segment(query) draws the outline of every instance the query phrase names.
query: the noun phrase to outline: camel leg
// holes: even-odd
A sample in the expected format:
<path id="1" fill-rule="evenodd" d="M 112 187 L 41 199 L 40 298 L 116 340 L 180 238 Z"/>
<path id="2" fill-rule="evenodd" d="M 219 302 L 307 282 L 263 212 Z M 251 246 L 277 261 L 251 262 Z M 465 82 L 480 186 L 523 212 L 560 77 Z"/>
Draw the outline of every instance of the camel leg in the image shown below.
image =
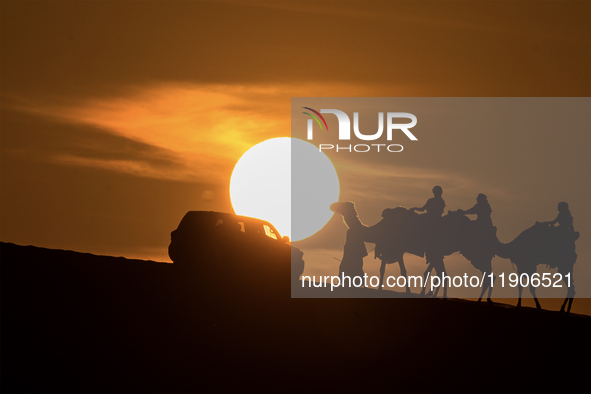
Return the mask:
<path id="1" fill-rule="evenodd" d="M 436 297 L 439 291 L 439 289 L 441 286 L 441 284 L 439 284 L 434 290 L 434 292 L 431 288 L 427 294 L 427 297 Z M 437 267 L 434 265 L 433 264 L 434 274 L 436 276 L 440 276 Z"/>
<path id="2" fill-rule="evenodd" d="M 481 300 L 485 292 L 489 286 L 489 284 L 487 280 L 486 284 L 483 284 L 481 293 L 480 294 L 479 298 L 477 302 L 481 302 Z"/>
<path id="3" fill-rule="evenodd" d="M 411 292 L 408 281 L 407 273 L 404 262 L 403 258 L 401 257 L 399 261 L 400 270 L 400 274 L 405 277 L 406 281 L 406 293 L 411 293 Z"/>
<path id="4" fill-rule="evenodd" d="M 574 282 L 572 281 L 572 270 L 568 272 L 571 273 L 570 278 L 571 276 L 571 282 L 569 287 L 567 287 L 567 295 L 564 302 L 561 307 L 560 312 L 563 313 L 565 312 L 565 308 L 568 302 L 567 314 L 570 313 L 575 294 Z M 563 277 L 564 279 L 564 274 Z"/>
<path id="5" fill-rule="evenodd" d="M 424 285 L 420 293 L 420 295 L 424 296 L 425 294 L 426 289 L 427 285 L 427 278 L 428 274 L 432 271 L 433 267 L 431 263 L 429 263 L 428 267 L 424 273 L 423 275 L 424 279 L 423 285 L 424 283 Z"/>
<path id="6" fill-rule="evenodd" d="M 436 275 L 440 277 L 442 282 L 444 282 L 444 276 L 445 278 L 446 273 L 445 268 L 443 264 L 443 262 L 442 261 L 440 266 L 439 264 L 435 266 Z M 436 288 L 434 294 L 433 292 L 433 297 L 436 297 L 438 293 L 440 288 L 443 287 L 443 294 L 442 298 L 447 298 L 447 286 L 443 283 Z"/>
<path id="7" fill-rule="evenodd" d="M 569 297 L 567 293 L 567 296 L 566 296 L 564 301 L 561 307 L 560 312 L 563 313 L 565 312 L 565 308 L 567 304 L 568 300 L 569 302 Z"/>
<path id="8" fill-rule="evenodd" d="M 487 301 L 488 303 L 492 303 L 493 302 L 491 298 L 492 291 L 494 286 L 494 282 L 496 281 L 497 277 L 493 275 L 493 277 L 489 287 L 489 289 Z"/>
<path id="9" fill-rule="evenodd" d="M 441 276 L 443 282 L 443 279 L 446 275 L 446 271 L 444 263 L 442 257 L 441 264 L 441 269 L 442 267 Z M 447 288 L 448 288 L 444 282 L 443 284 L 443 296 L 442 296 L 445 300 L 447 297 Z"/>
<path id="10" fill-rule="evenodd" d="M 563 303 L 561 307 L 560 312 L 563 313 L 565 312 L 565 310 L 568 300 L 569 302 L 570 288 L 567 287 L 567 294 Z M 562 273 L 559 268 L 559 272 L 562 276 L 563 273 Z"/>
<path id="11" fill-rule="evenodd" d="M 438 285 L 435 289 L 435 291 L 433 292 L 430 291 L 427 295 L 427 296 L 431 296 L 430 295 L 435 298 L 436 296 L 437 298 L 437 295 L 441 286 L 442 285 Z M 437 276 L 439 276 L 438 274 Z"/>
<path id="12" fill-rule="evenodd" d="M 567 314 L 569 314 L 572 306 L 576 292 L 575 293 L 574 280 L 572 273 L 572 270 L 570 271 L 571 275 L 571 286 L 567 289 L 569 289 L 569 292 L 567 292 L 567 296 L 570 295 L 569 305 L 568 304 Z"/>
<path id="13" fill-rule="evenodd" d="M 380 280 L 378 290 L 382 290 L 384 277 L 385 273 L 386 263 L 385 259 L 381 261 L 380 272 Z"/>
<path id="14" fill-rule="evenodd" d="M 430 286 L 429 290 L 426 295 L 428 297 L 434 297 L 437 295 L 439 288 L 440 285 L 436 287 L 434 292 Z M 431 273 L 435 272 L 434 273 L 435 276 L 439 276 L 438 270 L 437 269 L 435 265 L 431 262 L 429 264 L 430 269 L 429 272 Z M 424 285 L 427 286 L 427 283 Z"/>
<path id="15" fill-rule="evenodd" d="M 524 289 L 521 286 L 520 282 L 518 280 L 518 286 L 517 284 L 518 290 L 518 302 L 516 306 L 516 308 L 520 308 L 521 306 L 522 290 Z"/>
<path id="16" fill-rule="evenodd" d="M 487 301 L 489 304 L 492 303 L 491 294 L 497 277 L 493 275 L 491 279 L 487 274 L 487 278 L 489 278 L 486 282 L 486 288 L 483 288 L 479 300 L 479 303 L 484 294 L 487 288 L 488 288 L 488 292 Z M 489 272 L 487 273 L 492 273 L 492 259 L 487 261 L 486 267 L 486 271 L 483 273 Z"/>
<path id="17" fill-rule="evenodd" d="M 479 298 L 477 302 L 481 302 L 481 300 L 484 295 L 486 291 L 489 287 L 489 282 L 487 281 L 482 281 L 484 282 L 482 288 Z M 478 266 L 482 266 L 481 265 L 478 261 L 477 264 Z M 485 272 L 481 271 L 481 273 L 485 274 Z"/>
<path id="18" fill-rule="evenodd" d="M 530 282 L 530 284 L 529 288 L 532 295 L 536 304 L 536 308 L 539 310 L 542 310 L 541 306 L 536 296 L 536 289 Z"/>

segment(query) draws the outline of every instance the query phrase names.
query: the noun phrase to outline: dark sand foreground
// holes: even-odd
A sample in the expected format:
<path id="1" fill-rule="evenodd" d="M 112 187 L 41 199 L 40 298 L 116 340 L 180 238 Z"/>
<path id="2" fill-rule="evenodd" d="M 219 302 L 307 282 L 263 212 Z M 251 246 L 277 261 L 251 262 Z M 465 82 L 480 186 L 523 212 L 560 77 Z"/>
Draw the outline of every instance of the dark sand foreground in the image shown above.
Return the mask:
<path id="1" fill-rule="evenodd" d="M 587 316 L 509 307 L 498 304 L 491 306 L 460 300 L 383 298 L 335 299 L 291 298 L 289 267 L 262 268 L 245 256 L 237 261 L 201 261 L 204 266 L 216 264 L 215 270 L 180 270 L 176 265 L 14 245 L 1 243 L 2 302 L 2 392 L 114 392 L 289 391 L 402 392 L 589 392 L 591 363 L 591 318 Z M 250 267 L 251 276 L 239 270 Z"/>

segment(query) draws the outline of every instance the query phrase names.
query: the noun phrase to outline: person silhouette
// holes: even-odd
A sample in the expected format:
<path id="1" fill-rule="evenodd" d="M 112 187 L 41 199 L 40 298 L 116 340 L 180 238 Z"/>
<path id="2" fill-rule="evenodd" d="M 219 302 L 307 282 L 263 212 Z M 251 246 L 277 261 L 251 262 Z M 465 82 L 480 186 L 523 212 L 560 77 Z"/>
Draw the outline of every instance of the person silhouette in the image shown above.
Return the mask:
<path id="1" fill-rule="evenodd" d="M 426 214 L 421 215 L 422 219 L 421 228 L 423 229 L 426 260 L 428 267 L 424 274 L 425 282 L 429 273 L 434 269 L 439 276 L 441 276 L 443 283 L 443 277 L 446 273 L 444 262 L 444 257 L 441 246 L 442 230 L 442 217 L 445 206 L 445 202 L 442 197 L 443 191 L 442 187 L 437 185 L 432 190 L 434 197 L 428 199 L 424 206 L 419 208 L 417 207 L 409 209 L 413 212 L 417 211 L 421 212 L 426 211 Z M 443 297 L 447 298 L 447 287 L 444 283 Z M 440 288 L 438 286 L 434 294 L 436 296 Z M 422 294 L 424 294 L 425 288 L 423 288 Z M 430 296 L 431 292 L 427 295 Z"/>
<path id="2" fill-rule="evenodd" d="M 493 225 L 491 217 L 492 209 L 485 194 L 479 193 L 476 199 L 476 204 L 471 208 L 465 211 L 459 208 L 457 212 L 470 215 L 473 214 L 477 215 L 474 228 L 473 238 L 471 238 L 471 258 L 469 258 L 473 266 L 481 271 L 485 275 L 492 273 L 492 259 L 496 254 L 496 248 L 498 241 L 496 237 L 496 229 Z M 491 296 L 493 285 L 497 277 L 493 275 L 483 286 L 478 302 L 480 302 L 487 289 L 489 290 L 487 301 L 492 304 Z M 464 254 L 465 258 L 469 254 Z"/>
<path id="3" fill-rule="evenodd" d="M 574 220 L 572 216 L 567 203 L 565 202 L 560 202 L 557 207 L 559 212 L 557 216 L 553 221 L 543 222 L 540 224 L 555 225 L 557 222 L 558 224 L 557 228 L 566 231 L 574 232 L 574 228 L 573 223 Z"/>
<path id="4" fill-rule="evenodd" d="M 411 211 L 417 211 L 421 212 L 426 211 L 426 215 L 430 217 L 435 217 L 440 218 L 444 211 L 445 206 L 445 202 L 442 197 L 443 191 L 441 186 L 434 186 L 432 190 L 434 197 L 428 199 L 424 206 L 420 208 L 416 207 L 411 209 Z"/>
<path id="5" fill-rule="evenodd" d="M 347 228 L 346 237 L 342 259 L 339 268 L 339 277 L 345 275 L 353 278 L 358 276 L 363 278 L 365 274 L 363 268 L 363 258 L 368 255 L 364 240 L 365 234 L 368 228 L 359 220 L 354 202 L 339 202 L 331 204 L 330 209 L 342 215 L 343 221 Z"/>
<path id="6" fill-rule="evenodd" d="M 470 209 L 465 211 L 461 209 L 458 209 L 458 212 L 465 214 L 477 214 L 476 224 L 479 229 L 489 229 L 493 227 L 492 221 L 491 217 L 492 209 L 489 203 L 485 194 L 479 193 L 476 199 L 477 203 Z"/>

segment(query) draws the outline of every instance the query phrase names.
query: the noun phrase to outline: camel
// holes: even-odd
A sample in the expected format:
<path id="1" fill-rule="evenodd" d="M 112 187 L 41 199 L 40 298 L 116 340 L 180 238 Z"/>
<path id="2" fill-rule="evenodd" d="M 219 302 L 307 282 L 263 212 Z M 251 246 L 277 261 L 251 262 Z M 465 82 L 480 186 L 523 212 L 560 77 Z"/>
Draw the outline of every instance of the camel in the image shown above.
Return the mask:
<path id="1" fill-rule="evenodd" d="M 375 225 L 370 227 L 366 233 L 368 234 L 367 242 L 375 243 L 375 257 L 381 259 L 380 274 L 380 279 L 378 290 L 382 290 L 386 266 L 398 262 L 400 269 L 400 274 L 406 278 L 406 292 L 411 293 L 408 281 L 407 272 L 404 261 L 404 253 L 410 253 L 420 257 L 424 257 L 425 253 L 421 238 L 419 235 L 418 219 L 419 215 L 401 207 L 392 209 L 385 209 L 382 214 L 383 219 Z"/>
<path id="2" fill-rule="evenodd" d="M 376 244 L 376 254 L 384 248 L 388 253 L 382 253 L 382 265 L 380 269 L 381 285 L 383 278 L 386 264 L 398 261 L 401 263 L 401 275 L 407 276 L 403 261 L 403 254 L 407 252 L 423 257 L 423 250 L 429 265 L 424 275 L 426 287 L 428 275 L 434 268 L 437 275 L 445 275 L 444 257 L 459 251 L 476 268 L 483 273 L 492 273 L 492 259 L 495 255 L 496 237 L 496 228 L 481 229 L 463 213 L 458 211 L 449 211 L 447 215 L 442 217 L 437 228 L 428 233 L 429 229 L 425 229 L 430 223 L 421 223 L 422 216 L 404 208 L 400 207 L 392 209 L 386 209 L 383 213 L 384 220 L 371 228 L 383 234 L 388 234 Z M 491 281 L 484 283 L 478 301 L 481 301 L 486 291 L 488 290 L 487 302 L 491 303 L 493 284 L 497 277 L 493 277 Z M 387 226 L 381 222 L 388 222 L 391 230 L 387 232 L 379 229 Z M 439 286 L 434 293 L 429 292 L 427 295 L 437 296 Z M 430 248 L 427 244 L 427 237 L 431 237 Z M 446 287 L 444 287 L 444 299 L 446 296 Z M 425 286 L 420 293 L 425 294 Z"/>
<path id="3" fill-rule="evenodd" d="M 379 290 L 383 289 L 383 282 L 386 265 L 398 262 L 400 267 L 401 275 L 407 279 L 406 293 L 410 293 L 406 269 L 403 258 L 405 253 L 410 253 L 420 257 L 427 257 L 429 265 L 424 275 L 426 281 L 429 274 L 434 267 L 438 275 L 444 274 L 443 257 L 459 251 L 478 269 L 482 272 L 491 272 L 491 260 L 495 253 L 490 251 L 490 247 L 483 254 L 482 245 L 474 244 L 475 238 L 474 223 L 462 213 L 450 211 L 446 216 L 442 217 L 441 228 L 430 236 L 435 236 L 439 242 L 431 242 L 430 249 L 425 247 L 425 226 L 421 222 L 421 215 L 402 207 L 385 209 L 382 214 L 383 220 L 372 226 L 366 226 L 359 221 L 353 202 L 338 202 L 331 205 L 331 210 L 341 214 L 350 229 L 356 229 L 357 236 L 365 242 L 376 244 L 375 251 L 375 256 L 381 259 Z M 488 299 L 491 303 L 492 281 L 483 286 L 479 302 L 488 288 Z M 444 299 L 447 289 L 444 285 Z M 433 295 L 437 296 L 438 287 Z"/>
<path id="4" fill-rule="evenodd" d="M 535 225 L 525 230 L 512 241 L 506 244 L 499 242 L 498 255 L 503 258 L 508 258 L 517 267 L 519 279 L 522 274 L 526 274 L 531 278 L 536 271 L 539 264 L 546 264 L 551 268 L 557 268 L 563 280 L 568 276 L 570 284 L 564 281 L 567 286 L 567 294 L 560 311 L 564 313 L 568 301 L 566 313 L 570 313 L 575 293 L 573 277 L 573 270 L 577 255 L 575 251 L 575 243 L 580 233 L 557 228 L 549 224 L 536 222 Z M 542 309 L 536 295 L 536 288 L 530 279 L 529 285 L 530 291 L 535 301 L 537 309 Z M 519 294 L 519 299 L 517 307 L 521 306 L 522 288 L 520 279 L 517 283 Z"/>

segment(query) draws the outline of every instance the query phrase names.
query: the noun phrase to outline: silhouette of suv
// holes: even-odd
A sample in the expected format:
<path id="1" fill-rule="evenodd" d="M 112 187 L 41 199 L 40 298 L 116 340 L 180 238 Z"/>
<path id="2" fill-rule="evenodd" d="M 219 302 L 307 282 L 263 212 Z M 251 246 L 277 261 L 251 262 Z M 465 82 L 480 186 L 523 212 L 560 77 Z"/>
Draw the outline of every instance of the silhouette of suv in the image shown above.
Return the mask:
<path id="1" fill-rule="evenodd" d="M 242 271 L 257 272 L 261 273 L 261 267 L 269 267 L 272 272 L 280 265 L 285 268 L 290 268 L 290 273 L 292 280 L 298 280 L 304 269 L 303 253 L 297 248 L 291 246 L 288 237 L 282 237 L 275 227 L 270 223 L 264 220 L 227 213 L 208 211 L 189 211 L 180 222 L 178 228 L 171 233 L 171 242 L 168 250 L 169 256 L 175 264 L 183 268 L 199 270 L 203 272 L 210 273 L 215 270 L 217 265 L 223 265 L 222 272 L 227 275 L 230 267 L 234 266 Z"/>

